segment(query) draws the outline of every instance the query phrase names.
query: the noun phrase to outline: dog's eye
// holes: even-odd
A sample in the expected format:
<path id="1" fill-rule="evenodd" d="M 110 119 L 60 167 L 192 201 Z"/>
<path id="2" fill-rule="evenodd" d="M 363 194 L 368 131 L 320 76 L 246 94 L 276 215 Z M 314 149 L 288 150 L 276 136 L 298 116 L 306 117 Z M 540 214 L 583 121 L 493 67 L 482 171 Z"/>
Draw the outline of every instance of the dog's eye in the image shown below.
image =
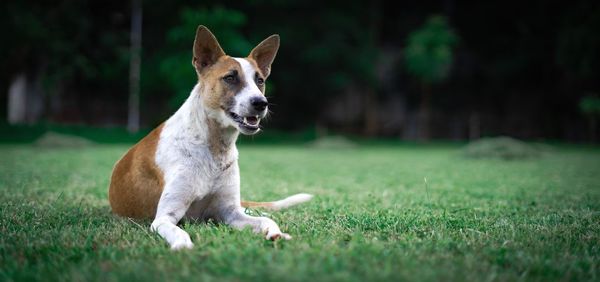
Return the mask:
<path id="1" fill-rule="evenodd" d="M 256 81 L 258 85 L 263 85 L 264 83 L 264 79 L 259 77 L 256 79 Z"/>
<path id="2" fill-rule="evenodd" d="M 223 80 L 229 83 L 235 83 L 237 81 L 237 77 L 234 75 L 228 75 L 224 77 L 223 76 Z"/>

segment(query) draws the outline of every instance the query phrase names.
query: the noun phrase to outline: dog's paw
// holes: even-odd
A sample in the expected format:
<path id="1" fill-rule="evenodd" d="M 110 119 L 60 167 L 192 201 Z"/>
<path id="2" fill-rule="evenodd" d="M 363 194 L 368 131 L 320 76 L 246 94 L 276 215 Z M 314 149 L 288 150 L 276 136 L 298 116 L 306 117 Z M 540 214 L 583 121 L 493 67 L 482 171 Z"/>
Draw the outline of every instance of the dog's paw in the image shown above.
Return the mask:
<path id="1" fill-rule="evenodd" d="M 194 246 L 189 237 L 185 238 L 183 238 L 179 239 L 171 244 L 171 250 L 175 250 L 173 251 L 179 250 L 192 249 L 193 247 Z"/>
<path id="2" fill-rule="evenodd" d="M 273 232 L 267 232 L 266 237 L 267 241 L 268 240 L 274 241 L 280 239 L 288 240 L 293 239 L 291 238 L 293 237 L 286 233 L 284 233 L 278 230 L 277 230 Z"/>

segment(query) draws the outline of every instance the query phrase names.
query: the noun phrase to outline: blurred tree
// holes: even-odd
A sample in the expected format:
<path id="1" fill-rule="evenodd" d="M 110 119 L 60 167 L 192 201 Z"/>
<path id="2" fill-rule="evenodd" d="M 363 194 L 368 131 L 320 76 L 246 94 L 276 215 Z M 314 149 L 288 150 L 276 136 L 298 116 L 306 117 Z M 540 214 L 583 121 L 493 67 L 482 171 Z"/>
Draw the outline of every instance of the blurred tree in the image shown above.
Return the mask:
<path id="1" fill-rule="evenodd" d="M 600 68 L 600 37 L 597 35 L 600 30 L 600 6 L 596 3 L 589 3 L 582 1 L 567 10 L 562 24 L 557 32 L 555 61 L 567 71 L 570 77 L 574 77 L 597 80 L 598 73 L 597 72 Z"/>
<path id="2" fill-rule="evenodd" d="M 430 17 L 422 27 L 409 34 L 407 45 L 405 49 L 405 62 L 407 71 L 418 79 L 421 85 L 421 99 L 419 111 L 419 139 L 426 140 L 430 138 L 429 123 L 431 112 L 431 99 L 432 85 L 440 82 L 447 78 L 453 59 L 453 48 L 456 44 L 458 39 L 454 32 L 451 30 L 444 17 L 435 15 Z"/>
<path id="3" fill-rule="evenodd" d="M 128 8 L 120 3 L 110 2 L 94 3 L 86 1 L 67 0 L 49 1 L 2 1 L 0 7 L 6 16 L 0 19 L 0 26 L 7 39 L 9 34 L 11 39 L 0 45 L 0 51 L 4 54 L 6 59 L 0 71 L 3 78 L 9 80 L 8 84 L 13 85 L 9 100 L 15 99 L 15 103 L 9 102 L 9 116 L 12 110 L 24 112 L 25 120 L 16 118 L 15 123 L 36 123 L 43 117 L 58 120 L 71 118 L 75 115 L 84 121 L 90 122 L 94 117 L 94 102 L 108 97 L 99 94 L 116 93 L 122 84 L 120 79 L 126 71 L 128 54 L 126 45 L 127 31 L 127 21 L 122 12 Z"/>
<path id="4" fill-rule="evenodd" d="M 600 98 L 596 95 L 589 95 L 584 97 L 580 100 L 579 107 L 581 112 L 588 118 L 589 122 L 589 136 L 592 143 L 596 142 L 597 119 L 600 114 Z"/>

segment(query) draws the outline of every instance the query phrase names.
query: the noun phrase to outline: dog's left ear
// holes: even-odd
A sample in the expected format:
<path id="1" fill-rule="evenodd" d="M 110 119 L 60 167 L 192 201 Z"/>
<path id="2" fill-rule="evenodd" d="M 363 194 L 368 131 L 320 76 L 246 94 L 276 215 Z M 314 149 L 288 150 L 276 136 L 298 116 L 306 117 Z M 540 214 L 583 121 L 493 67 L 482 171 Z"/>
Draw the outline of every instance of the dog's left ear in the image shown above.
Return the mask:
<path id="1" fill-rule="evenodd" d="M 273 62 L 277 53 L 280 43 L 280 39 L 279 35 L 275 34 L 270 36 L 255 47 L 250 53 L 249 57 L 255 60 L 259 68 L 264 76 L 268 77 L 271 71 L 271 65 Z"/>

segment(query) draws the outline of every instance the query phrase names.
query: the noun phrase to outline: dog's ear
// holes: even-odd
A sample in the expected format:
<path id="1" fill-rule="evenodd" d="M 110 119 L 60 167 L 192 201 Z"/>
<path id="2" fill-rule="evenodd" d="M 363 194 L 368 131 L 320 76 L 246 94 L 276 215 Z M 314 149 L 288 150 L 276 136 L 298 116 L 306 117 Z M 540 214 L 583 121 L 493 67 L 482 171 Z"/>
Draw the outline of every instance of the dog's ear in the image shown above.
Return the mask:
<path id="1" fill-rule="evenodd" d="M 269 76 L 271 69 L 271 65 L 273 62 L 277 53 L 280 43 L 280 39 L 279 35 L 275 34 L 270 36 L 255 47 L 251 52 L 249 56 L 250 58 L 254 59 L 261 71 L 264 76 L 267 77 Z"/>
<path id="2" fill-rule="evenodd" d="M 207 27 L 200 25 L 197 29 L 193 49 L 193 56 L 192 63 L 196 70 L 200 73 L 204 68 L 208 67 L 217 62 L 220 57 L 225 55 L 225 54 L 215 37 Z"/>

